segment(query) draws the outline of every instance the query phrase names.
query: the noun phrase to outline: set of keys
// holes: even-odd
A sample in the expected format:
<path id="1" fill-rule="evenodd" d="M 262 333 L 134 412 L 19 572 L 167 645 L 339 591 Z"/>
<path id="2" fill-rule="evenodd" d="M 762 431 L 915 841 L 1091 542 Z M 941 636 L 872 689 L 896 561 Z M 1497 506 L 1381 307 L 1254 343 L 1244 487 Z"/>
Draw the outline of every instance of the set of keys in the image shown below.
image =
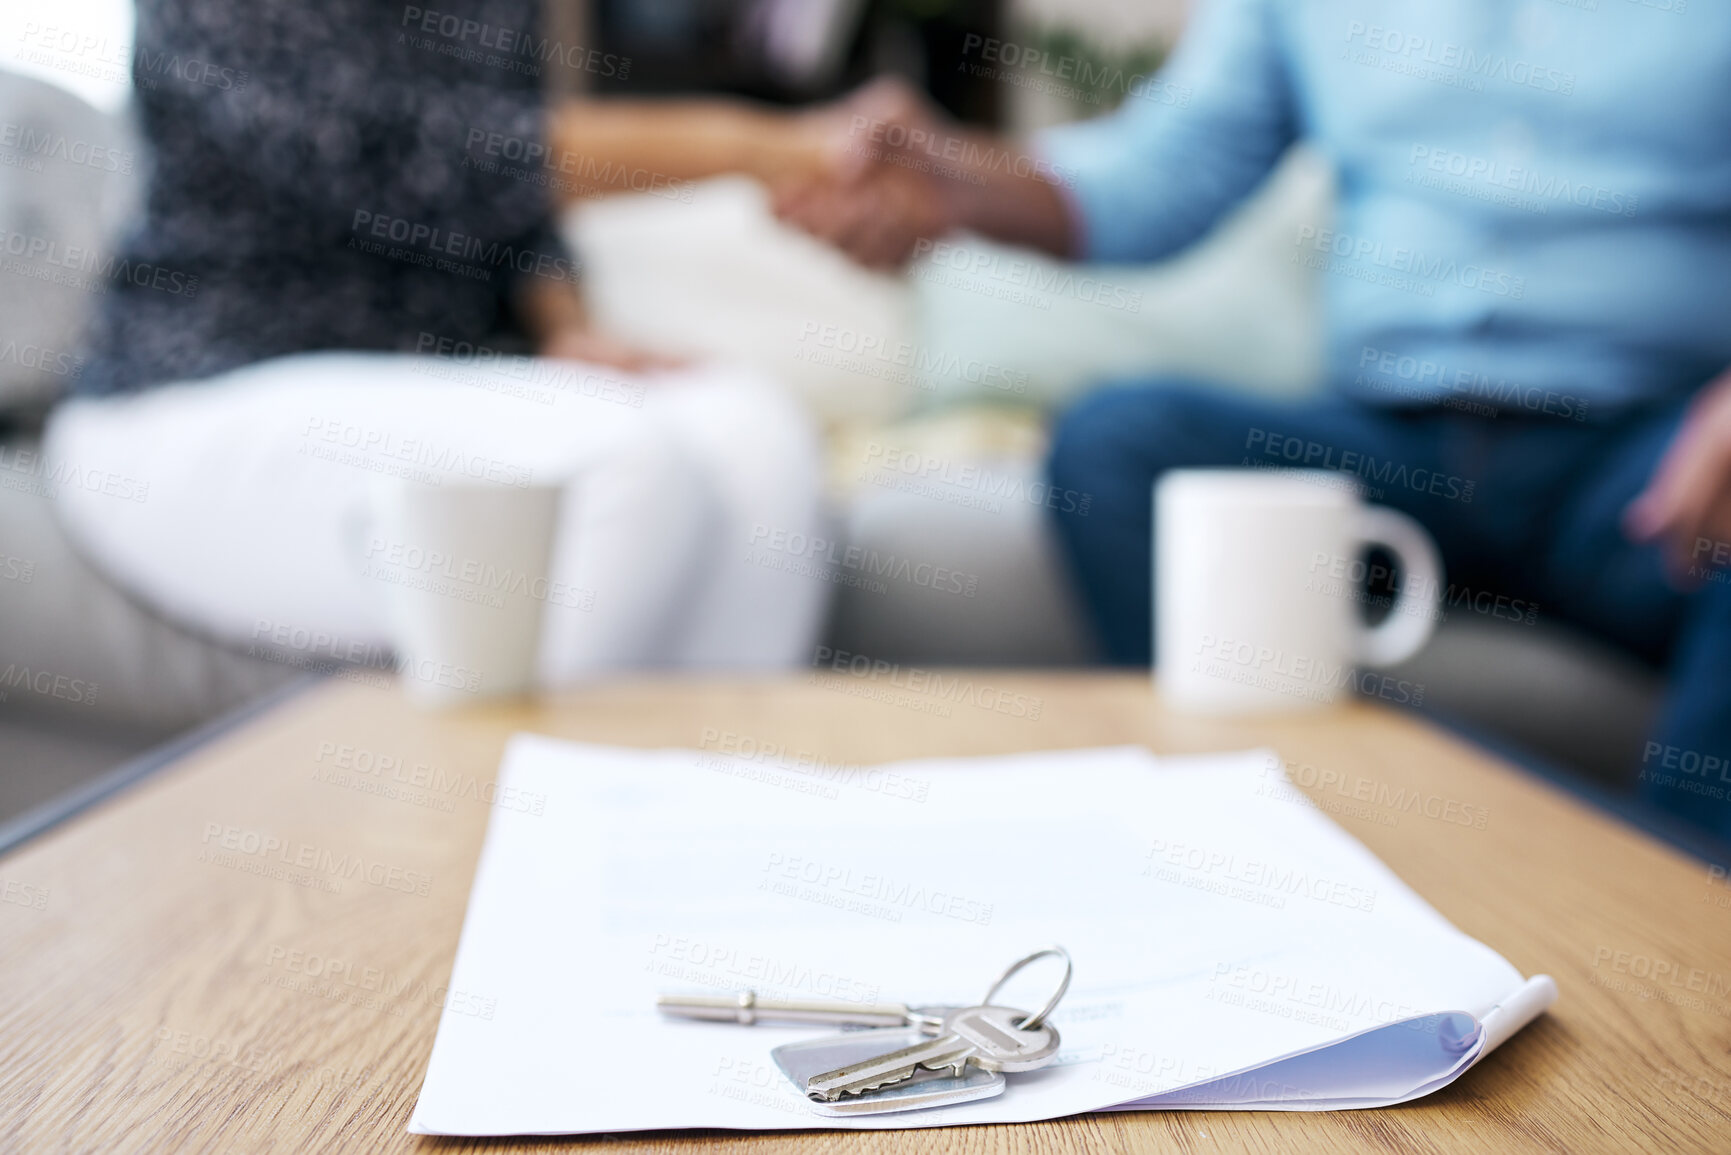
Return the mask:
<path id="1" fill-rule="evenodd" d="M 1072 977 L 1072 962 L 1062 946 L 1035 951 L 1007 967 L 976 1006 L 918 1006 L 765 999 L 748 990 L 734 997 L 662 995 L 657 1006 L 667 1016 L 751 1025 L 763 1021 L 821 1024 L 857 1028 L 841 1035 L 777 1047 L 772 1053 L 779 1067 L 825 1114 L 848 1115 L 920 1109 L 990 1097 L 1005 1090 L 1004 1074 L 1033 1070 L 1051 1063 L 1059 1051 L 1059 1032 L 1046 1021 L 1066 993 Z M 1026 966 L 1044 957 L 1062 958 L 1065 972 L 1054 993 L 1036 1014 L 992 1002 L 1001 988 Z"/>

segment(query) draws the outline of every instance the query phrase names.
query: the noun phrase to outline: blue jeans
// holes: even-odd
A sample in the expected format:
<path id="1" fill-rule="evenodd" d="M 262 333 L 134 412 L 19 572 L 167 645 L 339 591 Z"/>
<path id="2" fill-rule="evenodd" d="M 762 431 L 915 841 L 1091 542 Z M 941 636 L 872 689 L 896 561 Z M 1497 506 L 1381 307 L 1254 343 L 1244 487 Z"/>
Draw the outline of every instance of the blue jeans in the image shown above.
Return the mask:
<path id="1" fill-rule="evenodd" d="M 1657 730 L 1647 742 L 1640 777 L 1644 795 L 1665 809 L 1731 837 L 1731 584 L 1728 570 L 1707 571 L 1699 589 L 1685 591 L 1669 580 L 1657 549 L 1630 543 L 1619 528 L 1623 509 L 1645 484 L 1683 417 L 1683 401 L 1595 424 L 1503 413 L 1489 419 L 1444 408 L 1380 409 L 1344 397 L 1288 402 L 1256 398 L 1196 383 L 1154 382 L 1104 389 L 1074 407 L 1056 430 L 1049 467 L 1052 485 L 1092 496 L 1086 514 L 1059 513 L 1060 529 L 1105 651 L 1116 664 L 1148 664 L 1152 650 L 1151 574 L 1152 482 L 1167 469 L 1204 466 L 1343 468 L 1362 477 L 1370 500 L 1403 510 L 1423 523 L 1440 544 L 1451 591 L 1486 591 L 1543 608 L 1670 671 L 1670 688 Z"/>

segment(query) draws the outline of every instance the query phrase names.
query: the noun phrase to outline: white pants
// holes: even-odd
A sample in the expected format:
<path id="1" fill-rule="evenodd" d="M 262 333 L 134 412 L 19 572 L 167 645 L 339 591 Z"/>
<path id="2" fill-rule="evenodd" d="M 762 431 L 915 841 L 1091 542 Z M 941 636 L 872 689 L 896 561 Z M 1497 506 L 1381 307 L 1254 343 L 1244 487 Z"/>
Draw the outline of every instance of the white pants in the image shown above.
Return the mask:
<path id="1" fill-rule="evenodd" d="M 327 646 L 333 658 L 355 645 L 386 646 L 384 605 L 390 591 L 356 565 L 354 535 L 378 475 L 421 476 L 452 482 L 484 476 L 567 482 L 549 579 L 593 595 L 587 606 L 546 603 L 538 670 L 543 685 L 631 667 L 765 668 L 807 661 L 823 617 L 827 582 L 749 562 L 750 542 L 768 532 L 821 533 L 820 453 L 812 427 L 793 401 L 744 372 L 708 367 L 640 378 L 580 363 L 522 359 L 507 367 L 460 366 L 448 360 L 394 354 L 318 353 L 267 361 L 217 378 L 118 398 L 73 401 L 58 409 L 44 442 L 63 526 L 90 559 L 135 596 L 186 625 L 228 641 Z"/>

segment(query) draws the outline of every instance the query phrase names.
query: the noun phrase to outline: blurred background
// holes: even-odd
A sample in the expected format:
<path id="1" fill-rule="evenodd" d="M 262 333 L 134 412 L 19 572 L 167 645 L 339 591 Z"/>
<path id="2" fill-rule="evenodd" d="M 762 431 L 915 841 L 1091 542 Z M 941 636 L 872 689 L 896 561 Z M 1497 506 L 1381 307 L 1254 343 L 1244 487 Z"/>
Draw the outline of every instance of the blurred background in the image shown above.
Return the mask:
<path id="1" fill-rule="evenodd" d="M 1137 294 L 1137 310 L 1107 310 L 1063 295 L 1015 303 L 928 274 L 919 262 L 897 277 L 867 272 L 773 219 L 762 189 L 740 177 L 704 182 L 689 201 L 626 195 L 583 203 L 561 225 L 586 265 L 584 292 L 599 323 L 654 350 L 746 361 L 786 384 L 824 425 L 830 453 L 830 511 L 837 539 L 887 553 L 933 559 L 977 580 L 968 598 L 910 585 L 873 593 L 839 586 L 824 644 L 904 664 L 1084 664 L 1093 652 L 1039 505 L 1021 496 L 1038 480 L 1050 416 L 1081 389 L 1115 375 L 1172 371 L 1293 397 L 1317 387 L 1322 352 L 1315 274 L 1291 259 L 1292 237 L 1326 223 L 1332 193 L 1326 168 L 1299 149 L 1251 202 L 1196 248 L 1167 263 L 1099 272 Z M 549 33 L 630 61 L 614 76 L 554 68 L 542 80 L 553 94 L 654 96 L 720 93 L 793 106 L 828 100 L 879 74 L 904 76 L 961 121 L 1021 133 L 1110 111 L 1133 79 L 1152 73 L 1184 29 L 1184 0 L 590 0 L 549 5 Z M 309 672 L 306 663 L 222 646 L 155 616 L 82 561 L 56 531 L 50 497 L 29 466 L 42 418 L 74 376 L 55 358 L 0 358 L 0 672 L 47 671 L 94 687 L 83 701 L 0 686 L 0 820 Z M 44 167 L 0 141 L 0 233 L 105 250 L 128 225 L 147 163 L 129 114 L 132 9 L 126 0 L 11 0 L 0 13 L 0 122 L 104 143 L 127 162 L 113 171 Z M 1425 708 L 1613 792 L 1627 791 L 1660 682 L 1654 671 L 1547 619 L 1541 606 L 1535 620 L 1514 622 L 1453 610 L 1430 648 L 1397 673 L 1425 687 Z M 0 278 L 0 341 L 75 357 L 94 298 L 11 265 Z M 911 493 L 878 466 L 892 450 L 905 460 L 978 467 L 994 479 L 992 493 L 933 485 Z M 910 363 L 889 365 L 861 349 L 909 347 Z M 65 31 L 74 51 L 46 47 L 42 27 Z"/>

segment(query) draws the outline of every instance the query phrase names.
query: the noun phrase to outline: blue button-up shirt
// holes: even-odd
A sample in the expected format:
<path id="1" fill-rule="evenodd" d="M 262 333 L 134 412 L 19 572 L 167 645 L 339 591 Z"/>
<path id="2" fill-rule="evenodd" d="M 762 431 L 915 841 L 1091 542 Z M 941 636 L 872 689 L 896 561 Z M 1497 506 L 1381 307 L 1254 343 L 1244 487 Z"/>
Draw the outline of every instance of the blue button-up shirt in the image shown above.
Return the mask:
<path id="1" fill-rule="evenodd" d="M 1301 138 L 1322 152 L 1337 173 L 1338 202 L 1332 227 L 1304 228 L 1290 238 L 1291 258 L 1318 270 L 1325 288 L 1330 375 L 1338 384 L 1370 400 L 1410 404 L 1464 393 L 1490 397 L 1573 416 L 1685 393 L 1731 363 L 1731 3 L 1721 0 L 1204 0 L 1168 68 L 1132 93 L 1112 116 L 1050 132 L 1041 147 L 1071 189 L 1089 260 L 1132 261 L 1159 258 L 1191 244 L 1258 185 L 1288 146 Z"/>

